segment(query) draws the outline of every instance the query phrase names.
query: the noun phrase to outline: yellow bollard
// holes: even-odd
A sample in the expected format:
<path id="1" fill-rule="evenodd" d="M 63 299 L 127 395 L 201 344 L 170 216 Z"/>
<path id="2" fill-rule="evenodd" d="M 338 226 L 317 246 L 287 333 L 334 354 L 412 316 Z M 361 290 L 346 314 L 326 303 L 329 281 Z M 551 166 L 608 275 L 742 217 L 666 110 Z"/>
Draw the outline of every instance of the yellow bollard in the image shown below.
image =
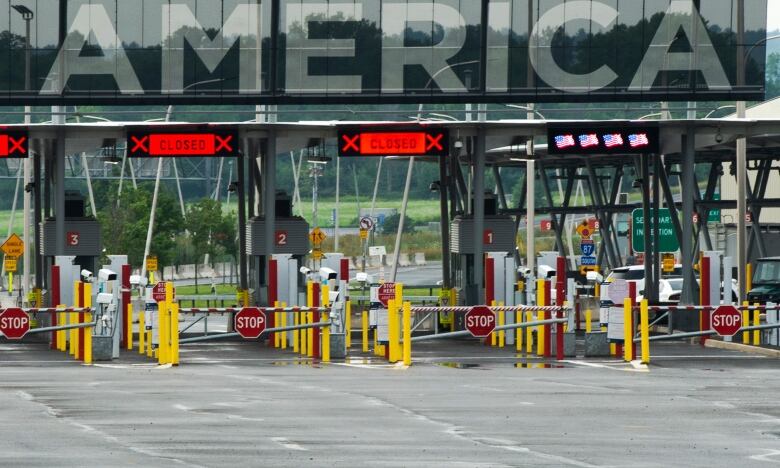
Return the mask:
<path id="1" fill-rule="evenodd" d="M 168 309 L 166 301 L 162 301 L 158 303 L 158 352 L 157 356 L 158 360 L 158 364 L 167 364 L 168 342 L 167 336 L 168 336 Z"/>
<path id="2" fill-rule="evenodd" d="M 515 328 L 515 336 L 516 352 L 522 352 L 523 348 L 523 342 L 524 328 Z M 515 323 L 518 324 L 523 322 L 524 316 L 524 312 L 521 310 L 515 310 Z"/>
<path id="3" fill-rule="evenodd" d="M 298 354 L 300 347 L 299 338 L 300 340 L 299 329 L 294 329 L 292 334 L 293 336 L 293 352 Z M 298 327 L 299 323 L 299 312 L 293 312 L 293 325 Z"/>
<path id="4" fill-rule="evenodd" d="M 599 296 L 600 298 L 600 284 L 598 283 L 597 282 L 594 286 L 594 296 L 598 298 Z"/>
<path id="5" fill-rule="evenodd" d="M 650 360 L 649 324 L 649 318 L 648 301 L 644 298 L 641 302 L 640 311 L 641 351 L 641 362 L 644 364 L 649 364 Z"/>
<path id="6" fill-rule="evenodd" d="M 174 365 L 179 365 L 179 335 L 178 331 L 179 315 L 179 305 L 174 302 L 171 306 L 171 319 L 173 326 L 171 337 L 171 363 Z"/>
<path id="7" fill-rule="evenodd" d="M 544 332 L 544 326 L 539 324 L 536 328 L 537 332 L 537 356 L 544 356 L 545 339 Z M 544 280 L 539 279 L 537 282 L 537 305 L 541 305 L 545 304 L 544 290 L 545 288 Z M 544 312 L 540 310 L 537 314 L 537 320 L 540 321 L 544 320 Z"/>
<path id="8" fill-rule="evenodd" d="M 506 333 L 503 329 L 498 332 L 498 348 L 504 348 L 505 346 Z M 505 325 L 505 311 L 502 309 L 498 311 L 498 325 L 501 326 Z M 503 307 L 504 303 L 499 301 L 499 307 Z"/>
<path id="9" fill-rule="evenodd" d="M 378 343 L 378 330 L 375 328 L 373 331 L 373 344 L 374 354 L 378 356 L 382 356 L 383 354 L 384 353 L 380 353 L 380 346 Z"/>
<path id="10" fill-rule="evenodd" d="M 411 303 L 407 301 L 403 303 L 403 354 L 403 362 L 405 366 L 411 366 L 411 345 L 412 347 L 411 338 Z"/>
<path id="11" fill-rule="evenodd" d="M 760 338 L 761 330 L 753 330 L 753 346 L 760 346 Z M 753 312 L 753 326 L 760 326 L 760 310 L 756 309 Z M 754 306 L 759 307 L 759 303 L 755 303 Z"/>
<path id="12" fill-rule="evenodd" d="M 449 305 L 452 307 L 457 304 L 457 292 L 455 288 L 451 288 L 449 291 Z M 450 321 L 450 332 L 455 332 L 455 314 L 456 313 L 452 312 L 452 318 Z"/>
<path id="13" fill-rule="evenodd" d="M 322 362 L 330 362 L 330 326 L 325 326 L 321 328 L 321 354 L 322 354 L 321 358 Z M 321 313 L 321 321 L 325 322 L 329 321 L 329 312 L 326 311 Z M 322 289 L 327 293 L 327 288 Z"/>
<path id="14" fill-rule="evenodd" d="M 85 365 L 91 365 L 93 360 L 92 343 L 92 335 L 94 327 L 90 327 L 85 329 L 84 338 L 84 355 L 83 360 Z M 84 319 L 85 323 L 92 322 L 92 317 L 93 317 L 91 313 L 84 313 Z"/>
<path id="15" fill-rule="evenodd" d="M 367 353 L 369 352 L 369 315 L 367 310 L 363 310 L 361 314 L 362 330 L 362 352 Z"/>
<path id="16" fill-rule="evenodd" d="M 746 291 L 749 291 L 753 289 L 752 286 L 752 264 L 747 262 L 746 267 Z"/>
<path id="17" fill-rule="evenodd" d="M 348 350 L 351 346 L 351 301 L 347 300 L 345 306 L 345 345 Z"/>
<path id="18" fill-rule="evenodd" d="M 278 327 L 280 323 L 280 316 L 279 311 L 275 310 L 270 314 L 272 314 L 273 322 L 274 327 Z M 273 347 L 280 348 L 281 344 L 281 333 L 273 333 L 273 341 L 274 339 Z M 281 306 L 279 301 L 275 301 L 273 304 L 273 308 L 277 309 Z"/>
<path id="19" fill-rule="evenodd" d="M 748 301 L 743 301 L 743 305 L 745 308 L 741 311 L 742 317 L 742 328 L 750 326 L 750 318 L 749 311 L 747 308 L 749 305 Z M 742 334 L 742 338 L 743 344 L 750 344 L 750 332 L 745 330 Z"/>
<path id="20" fill-rule="evenodd" d="M 66 330 L 58 330 L 57 333 L 57 340 L 58 350 L 63 352 L 67 350 Z M 57 312 L 58 318 L 58 323 L 62 324 L 63 326 L 68 324 L 68 312 Z M 57 308 L 65 308 L 65 305 L 57 305 Z"/>
<path id="21" fill-rule="evenodd" d="M 496 347 L 498 344 L 498 333 L 496 332 L 492 332 L 494 333 L 490 333 L 489 337 L 490 343 L 491 346 Z M 496 307 L 497 304 L 495 300 L 491 300 L 491 303 L 489 304 L 491 308 Z M 498 315 L 497 312 L 496 315 Z"/>
<path id="22" fill-rule="evenodd" d="M 399 339 L 396 322 L 397 322 L 397 299 L 392 299 L 388 301 L 388 342 L 389 350 L 388 354 L 389 362 L 393 363 L 398 360 L 397 345 Z"/>
<path id="23" fill-rule="evenodd" d="M 282 331 L 281 334 L 281 349 L 287 349 L 288 345 L 288 331 Z M 287 327 L 287 322 L 289 313 L 285 311 L 281 313 L 281 327 Z M 286 308 L 288 303 L 282 302 L 282 308 Z"/>
<path id="24" fill-rule="evenodd" d="M 533 350 L 533 329 L 529 326 L 525 326 L 526 338 L 526 354 L 528 355 L 532 354 Z M 533 321 L 533 311 L 526 311 L 526 322 L 529 323 Z"/>
<path id="25" fill-rule="evenodd" d="M 306 330 L 306 354 L 309 358 L 314 356 L 313 347 L 314 331 L 311 327 Z M 307 307 L 313 307 L 313 283 L 309 282 L 307 285 Z M 306 323 L 310 325 L 313 321 L 313 312 L 306 312 Z"/>
<path id="26" fill-rule="evenodd" d="M 139 313 L 138 338 L 138 350 L 139 354 L 144 354 L 145 348 L 145 339 L 146 335 L 145 326 L 145 313 L 142 309 Z"/>
<path id="27" fill-rule="evenodd" d="M 127 350 L 133 350 L 133 313 L 132 302 L 128 306 L 127 323 L 126 327 L 128 331 L 128 335 L 126 343 Z"/>
<path id="28" fill-rule="evenodd" d="M 632 303 L 630 298 L 624 298 L 624 305 L 624 359 L 627 363 L 634 359 L 633 353 L 632 312 Z"/>
<path id="29" fill-rule="evenodd" d="M 151 328 L 145 330 L 146 336 L 146 356 L 150 358 L 156 358 L 156 351 L 153 344 L 153 325 L 150 325 Z M 158 330 L 158 336 L 159 334 L 159 328 Z"/>
<path id="30" fill-rule="evenodd" d="M 592 312 L 590 309 L 586 309 L 585 313 L 586 327 L 586 333 L 591 333 L 592 331 Z"/>
<path id="31" fill-rule="evenodd" d="M 78 345 L 78 329 L 69 329 L 69 354 L 72 356 L 76 356 Z M 79 281 L 74 282 L 74 293 L 73 297 L 74 299 L 73 303 L 74 307 L 81 307 L 81 300 L 79 292 Z M 69 324 L 76 324 L 78 321 L 78 314 L 74 312 L 70 314 Z"/>

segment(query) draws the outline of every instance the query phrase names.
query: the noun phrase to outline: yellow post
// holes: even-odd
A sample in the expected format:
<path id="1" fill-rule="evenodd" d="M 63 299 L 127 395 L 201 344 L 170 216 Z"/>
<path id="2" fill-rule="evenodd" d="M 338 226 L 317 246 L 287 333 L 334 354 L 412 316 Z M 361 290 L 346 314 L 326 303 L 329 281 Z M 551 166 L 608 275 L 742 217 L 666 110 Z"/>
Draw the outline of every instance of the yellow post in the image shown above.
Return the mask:
<path id="1" fill-rule="evenodd" d="M 498 345 L 498 332 L 494 332 L 490 334 L 490 345 L 494 347 Z M 492 307 L 496 307 L 497 304 L 495 300 L 492 300 L 490 304 L 488 304 Z M 501 314 L 497 314 L 495 315 L 499 315 Z M 499 320 L 501 319 L 497 319 L 497 321 Z"/>
<path id="2" fill-rule="evenodd" d="M 388 341 L 389 351 L 388 355 L 390 364 L 398 361 L 397 346 L 399 338 L 397 331 L 397 300 L 395 299 L 388 300 Z"/>
<path id="3" fill-rule="evenodd" d="M 373 344 L 374 354 L 378 356 L 380 356 L 384 353 L 380 353 L 380 347 L 378 344 L 378 330 L 375 328 L 373 331 Z"/>
<path id="4" fill-rule="evenodd" d="M 179 365 L 179 327 L 178 314 L 179 306 L 173 301 L 173 282 L 166 282 L 166 300 L 168 321 L 167 322 L 168 330 L 167 339 L 169 340 L 168 349 L 168 354 L 167 358 L 169 363 L 173 365 Z"/>
<path id="5" fill-rule="evenodd" d="M 92 364 L 92 335 L 94 328 L 84 328 L 84 344 L 83 348 L 84 356 L 80 356 L 85 364 Z M 82 300 L 83 307 L 88 308 L 92 308 L 92 295 L 91 293 L 92 283 L 84 283 L 84 296 Z M 84 323 L 88 323 L 92 321 L 92 314 L 83 314 Z"/>
<path id="6" fill-rule="evenodd" d="M 746 267 L 746 291 L 748 291 L 752 290 L 752 264 L 747 262 Z"/>
<path id="7" fill-rule="evenodd" d="M 760 310 L 756 308 L 753 312 L 753 326 L 760 326 Z M 753 330 L 753 346 L 760 346 L 760 338 L 761 330 Z M 757 307 L 760 305 L 757 303 L 753 305 Z"/>
<path id="8" fill-rule="evenodd" d="M 281 349 L 287 349 L 288 343 L 287 337 L 289 332 L 285 331 L 281 333 Z M 287 327 L 288 312 L 281 312 L 281 327 Z M 282 308 L 287 308 L 287 303 L 283 302 L 281 303 Z"/>
<path id="9" fill-rule="evenodd" d="M 313 346 L 314 331 L 311 327 L 306 330 L 306 352 L 308 357 L 314 357 Z M 313 283 L 309 282 L 307 285 L 307 306 L 312 308 L 313 300 Z M 306 312 L 306 323 L 310 325 L 313 321 L 313 312 Z"/>
<path id="10" fill-rule="evenodd" d="M 747 308 L 749 305 L 748 301 L 743 301 L 743 305 L 745 308 L 741 311 L 742 315 L 742 327 L 748 327 L 750 324 L 750 318 L 749 311 Z M 750 344 L 750 332 L 745 330 L 742 334 L 742 338 L 743 344 Z"/>
<path id="11" fill-rule="evenodd" d="M 456 305 L 457 301 L 457 292 L 455 288 L 451 288 L 449 291 L 449 304 L 452 308 Z M 450 322 L 450 331 L 453 332 L 455 331 L 455 314 L 456 313 L 452 312 L 452 318 Z"/>
<path id="12" fill-rule="evenodd" d="M 515 336 L 516 352 L 522 352 L 523 348 L 523 342 L 524 328 L 515 328 Z M 524 312 L 521 310 L 515 310 L 515 322 L 519 324 L 523 322 L 524 316 Z"/>
<path id="13" fill-rule="evenodd" d="M 145 313 L 142 309 L 139 313 L 138 338 L 138 350 L 139 354 L 144 354 L 145 348 L 145 339 L 146 335 L 145 326 Z"/>
<path id="14" fill-rule="evenodd" d="M 544 326 L 539 324 L 536 328 L 537 342 L 537 350 L 536 354 L 541 357 L 544 353 L 545 340 L 544 331 Z M 539 279 L 541 280 L 537 280 L 537 305 L 541 305 L 545 303 L 544 290 L 544 280 Z M 540 321 L 544 320 L 544 312 L 540 311 L 537 314 L 537 320 Z"/>
<path id="15" fill-rule="evenodd" d="M 365 353 L 369 352 L 369 315 L 367 310 L 363 310 L 361 314 L 362 330 L 362 351 Z"/>
<path id="16" fill-rule="evenodd" d="M 526 354 L 529 355 L 533 352 L 533 328 L 527 325 L 525 329 L 526 333 Z M 526 311 L 526 322 L 529 323 L 533 321 L 533 311 Z"/>
<path id="17" fill-rule="evenodd" d="M 586 329 L 586 333 L 591 333 L 592 331 L 592 312 L 589 308 L 585 310 Z"/>
<path id="18" fill-rule="evenodd" d="M 351 346 L 351 301 L 347 300 L 345 306 L 345 345 L 348 350 Z"/>
<path id="19" fill-rule="evenodd" d="M 69 354 L 75 357 L 77 352 L 78 344 L 78 329 L 70 329 L 69 332 Z M 79 282 L 74 282 L 74 307 L 79 307 L 81 303 L 81 300 L 79 292 Z M 78 314 L 74 312 L 70 314 L 69 324 L 76 324 L 78 321 Z"/>
<path id="20" fill-rule="evenodd" d="M 642 299 L 640 307 L 641 352 L 641 362 L 644 364 L 649 364 L 650 360 L 649 324 L 649 316 L 648 303 L 647 299 Z"/>
<path id="21" fill-rule="evenodd" d="M 321 328 L 321 354 L 322 354 L 321 358 L 322 362 L 330 362 L 330 326 L 326 326 Z M 325 322 L 329 321 L 329 312 L 326 311 L 321 313 L 321 320 Z M 327 286 L 323 289 L 327 292 Z"/>
<path id="22" fill-rule="evenodd" d="M 403 362 L 405 366 L 411 366 L 411 304 L 409 301 L 403 303 L 403 354 Z"/>
<path id="23" fill-rule="evenodd" d="M 596 298 L 600 297 L 600 284 L 598 283 L 596 283 L 594 289 L 594 294 Z"/>
<path id="24" fill-rule="evenodd" d="M 505 344 L 506 333 L 503 329 L 498 332 L 498 348 L 504 348 Z M 498 312 L 498 325 L 501 326 L 505 325 L 505 311 L 501 308 Z M 499 301 L 499 307 L 503 307 L 504 303 Z"/>
<path id="25" fill-rule="evenodd" d="M 168 308 L 167 301 L 162 301 L 158 303 L 158 364 L 165 364 L 169 361 L 167 359 L 168 351 L 168 340 L 167 338 L 169 333 L 168 328 Z"/>
<path id="26" fill-rule="evenodd" d="M 83 360 L 85 365 L 91 365 L 93 361 L 92 342 L 92 335 L 94 327 L 90 327 L 85 329 L 84 338 L 84 355 Z M 89 313 L 85 313 L 84 316 L 85 323 L 93 322 L 92 321 L 93 314 Z"/>
<path id="27" fill-rule="evenodd" d="M 299 338 L 300 340 L 300 334 L 298 329 L 294 329 L 292 334 L 293 336 L 293 353 L 299 353 L 300 347 Z M 293 312 L 293 325 L 297 327 L 300 323 L 299 317 L 300 313 L 299 312 Z"/>
<path id="28" fill-rule="evenodd" d="M 624 298 L 624 346 L 623 344 L 624 351 L 624 361 L 629 362 L 633 360 L 633 348 L 632 319 L 632 303 L 630 298 Z"/>
<path id="29" fill-rule="evenodd" d="M 281 348 L 281 333 L 276 332 L 278 333 L 274 333 L 274 341 L 273 346 L 276 348 Z M 273 316 L 273 322 L 275 327 L 278 327 L 280 323 L 280 316 L 279 311 L 275 310 L 272 312 Z M 272 306 L 277 309 L 281 306 L 279 301 L 275 301 Z"/>
<path id="30" fill-rule="evenodd" d="M 128 331 L 128 335 L 126 343 L 127 350 L 132 350 L 133 344 L 133 315 L 132 300 L 131 303 L 128 307 L 127 322 L 126 327 Z"/>
<path id="31" fill-rule="evenodd" d="M 9 291 L 13 291 L 13 273 L 11 272 L 9 272 Z"/>
<path id="32" fill-rule="evenodd" d="M 58 350 L 63 351 L 67 351 L 66 330 L 58 330 L 57 333 L 57 340 Z M 58 312 L 58 323 L 64 325 L 68 324 L 68 312 Z M 57 308 L 65 308 L 65 305 L 57 305 Z"/>

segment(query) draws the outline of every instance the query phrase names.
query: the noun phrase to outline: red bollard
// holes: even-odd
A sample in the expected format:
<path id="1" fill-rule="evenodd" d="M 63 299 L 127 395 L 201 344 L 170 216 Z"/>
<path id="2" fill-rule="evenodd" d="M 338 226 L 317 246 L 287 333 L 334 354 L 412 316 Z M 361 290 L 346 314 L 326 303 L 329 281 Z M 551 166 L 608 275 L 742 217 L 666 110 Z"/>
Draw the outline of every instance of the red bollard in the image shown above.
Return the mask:
<path id="1" fill-rule="evenodd" d="M 700 289 L 700 305 L 705 306 L 711 305 L 710 288 L 711 279 L 710 270 L 710 258 L 706 256 L 702 256 L 701 261 L 700 276 L 701 280 Z M 703 308 L 700 313 L 700 331 L 706 331 L 711 329 L 711 324 L 710 309 L 706 308 Z M 704 346 L 708 338 L 707 336 L 701 336 L 700 343 L 703 347 Z"/>
<path id="2" fill-rule="evenodd" d="M 490 307 L 495 299 L 495 284 L 494 259 L 488 256 L 485 260 L 484 276 L 485 274 L 485 304 Z M 484 339 L 484 344 L 488 346 L 492 345 L 493 336 L 493 332 Z"/>
<path id="3" fill-rule="evenodd" d="M 635 332 L 634 319 L 635 313 L 635 309 L 637 305 L 636 297 L 637 297 L 637 282 L 629 282 L 628 285 L 629 298 L 631 299 L 631 308 L 632 306 L 631 315 L 632 320 L 630 324 L 624 324 L 624 326 L 631 326 L 631 336 L 633 336 Z M 632 347 L 632 356 L 636 359 L 636 343 L 632 341 L 631 345 Z"/>

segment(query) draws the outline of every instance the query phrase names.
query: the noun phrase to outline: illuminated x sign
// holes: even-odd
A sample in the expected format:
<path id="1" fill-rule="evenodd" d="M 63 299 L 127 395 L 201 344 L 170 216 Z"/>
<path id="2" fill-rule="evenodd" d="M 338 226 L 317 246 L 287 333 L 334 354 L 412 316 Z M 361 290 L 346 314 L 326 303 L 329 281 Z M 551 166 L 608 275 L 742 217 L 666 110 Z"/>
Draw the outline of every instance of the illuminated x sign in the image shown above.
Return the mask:
<path id="1" fill-rule="evenodd" d="M 447 129 L 428 129 L 410 130 L 394 129 L 389 131 L 367 130 L 344 130 L 339 132 L 339 156 L 444 156 L 448 154 L 449 138 Z"/>
<path id="2" fill-rule="evenodd" d="M 27 131 L 21 130 L 7 130 L 0 129 L 0 158 L 27 158 L 29 153 L 29 139 Z"/>
<path id="3" fill-rule="evenodd" d="M 659 132 L 657 127 L 651 126 L 638 126 L 630 125 L 617 127 L 611 126 L 588 127 L 580 126 L 560 126 L 548 127 L 548 154 L 630 154 L 657 153 L 659 149 Z"/>
<path id="4" fill-rule="evenodd" d="M 149 129 L 127 130 L 128 157 L 229 157 L 238 155 L 238 132 L 234 129 L 202 129 L 195 128 L 181 129 L 171 129 L 159 130 Z"/>

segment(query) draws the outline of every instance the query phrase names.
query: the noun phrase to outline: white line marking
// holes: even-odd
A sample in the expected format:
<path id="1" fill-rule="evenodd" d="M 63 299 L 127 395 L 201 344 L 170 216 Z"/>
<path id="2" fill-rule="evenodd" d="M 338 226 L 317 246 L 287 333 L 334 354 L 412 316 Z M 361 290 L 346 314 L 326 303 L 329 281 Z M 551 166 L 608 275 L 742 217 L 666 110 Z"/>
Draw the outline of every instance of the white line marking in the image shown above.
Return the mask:
<path id="1" fill-rule="evenodd" d="M 307 451 L 309 450 L 296 443 L 292 442 L 288 439 L 283 437 L 271 437 L 270 439 L 274 442 L 288 449 L 300 451 Z"/>
<path id="2" fill-rule="evenodd" d="M 776 450 L 764 449 L 770 452 L 762 455 L 753 455 L 748 458 L 758 461 L 763 461 L 775 463 L 780 463 L 780 459 L 772 458 L 779 455 L 780 455 L 780 450 Z"/>

